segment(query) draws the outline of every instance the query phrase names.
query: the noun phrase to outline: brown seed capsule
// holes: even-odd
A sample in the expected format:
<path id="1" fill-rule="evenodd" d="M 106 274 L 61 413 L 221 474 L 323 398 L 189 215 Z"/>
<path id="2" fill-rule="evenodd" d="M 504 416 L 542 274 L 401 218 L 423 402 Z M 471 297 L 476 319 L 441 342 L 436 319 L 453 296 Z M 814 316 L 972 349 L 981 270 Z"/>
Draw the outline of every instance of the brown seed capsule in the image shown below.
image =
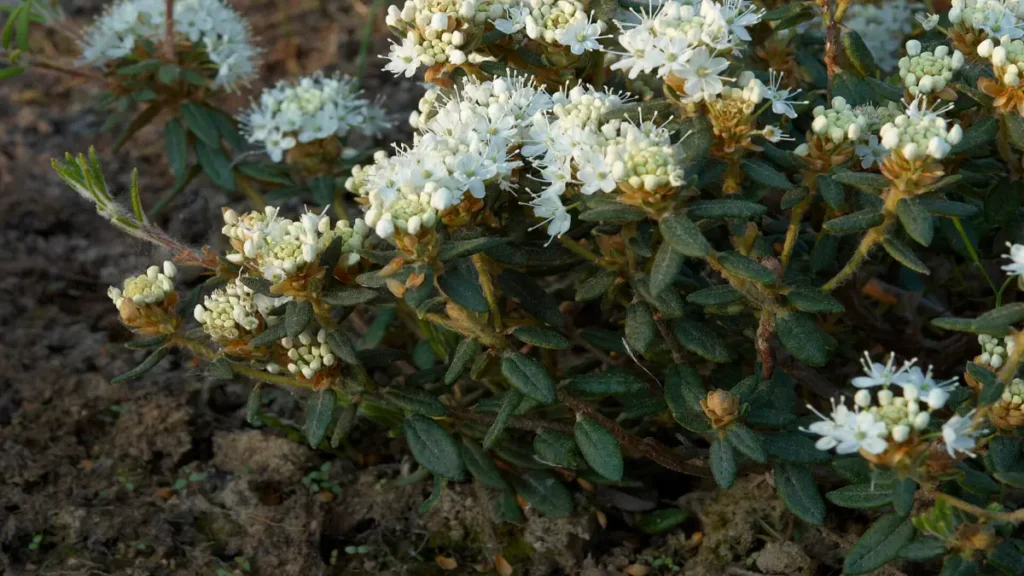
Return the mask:
<path id="1" fill-rule="evenodd" d="M 495 571 L 501 576 L 510 576 L 513 572 L 513 568 L 509 562 L 501 555 L 497 555 L 494 559 Z"/>
<path id="2" fill-rule="evenodd" d="M 449 571 L 456 569 L 458 567 L 458 563 L 455 559 L 441 555 L 437 555 L 435 558 L 436 563 L 442 570 Z"/>
<path id="3" fill-rule="evenodd" d="M 739 398 L 727 391 L 721 390 L 713 390 L 707 394 L 706 398 L 700 400 L 700 404 L 705 414 L 711 421 L 714 428 L 720 428 L 726 426 L 736 420 L 739 415 Z"/>

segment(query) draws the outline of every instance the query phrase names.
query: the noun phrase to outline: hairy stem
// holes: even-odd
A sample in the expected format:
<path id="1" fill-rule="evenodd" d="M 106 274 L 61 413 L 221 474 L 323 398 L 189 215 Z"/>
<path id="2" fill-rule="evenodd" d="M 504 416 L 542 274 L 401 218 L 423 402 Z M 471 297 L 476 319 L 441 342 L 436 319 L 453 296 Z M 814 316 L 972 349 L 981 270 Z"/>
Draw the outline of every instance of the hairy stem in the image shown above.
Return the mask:
<path id="1" fill-rule="evenodd" d="M 979 507 L 944 493 L 938 492 L 935 494 L 936 498 L 944 500 L 949 504 L 953 506 L 980 518 L 1012 523 L 1016 524 L 1024 522 L 1024 509 L 1020 509 L 1010 512 L 998 512 Z"/>
<path id="2" fill-rule="evenodd" d="M 506 426 L 513 429 L 535 432 L 540 429 L 547 429 L 559 432 L 568 435 L 572 435 L 573 430 L 572 426 L 566 424 L 539 418 L 531 418 L 519 416 L 513 416 L 508 422 Z M 458 408 L 449 408 L 448 410 L 451 415 L 457 418 L 487 425 L 492 424 L 495 419 L 496 415 L 476 413 L 470 410 Z"/>
<path id="3" fill-rule="evenodd" d="M 472 261 L 476 269 L 483 294 L 488 304 L 491 316 L 492 323 L 496 332 L 502 332 L 503 328 L 501 312 L 498 302 L 493 283 L 483 254 L 477 253 L 472 256 Z"/>
<path id="4" fill-rule="evenodd" d="M 773 373 L 775 361 L 774 354 L 771 344 L 771 339 L 775 329 L 775 317 L 774 310 L 766 307 L 761 310 L 759 317 L 759 325 L 756 333 L 755 346 L 758 352 L 762 373 L 761 375 L 763 379 L 770 379 Z"/>
<path id="5" fill-rule="evenodd" d="M 663 338 L 666 342 L 671 352 L 672 359 L 675 364 L 685 364 L 685 352 L 677 339 L 659 313 L 655 313 L 654 316 L 655 323 L 659 330 Z"/>
<path id="6" fill-rule="evenodd" d="M 807 196 L 792 209 L 789 225 L 787 231 L 781 256 L 781 262 L 784 270 L 787 267 L 791 259 L 799 233 L 803 218 L 812 205 L 815 195 L 812 190 Z"/>
<path id="7" fill-rule="evenodd" d="M 163 46 L 164 56 L 167 60 L 172 62 L 176 61 L 175 45 L 174 40 L 174 6 L 175 0 L 165 0 L 165 5 L 166 11 L 165 22 L 164 39 Z"/>
<path id="8" fill-rule="evenodd" d="M 581 245 L 578 241 L 572 239 L 565 235 L 562 235 L 558 237 L 560 243 L 562 244 L 572 252 L 602 267 L 610 269 L 617 269 L 614 265 L 605 261 L 597 254 Z"/>
<path id="9" fill-rule="evenodd" d="M 882 224 L 869 230 L 862 239 L 855 253 L 840 272 L 822 286 L 822 290 L 826 292 L 832 291 L 852 278 L 867 259 L 874 247 L 884 239 L 892 217 L 891 215 L 886 215 L 886 221 Z"/>

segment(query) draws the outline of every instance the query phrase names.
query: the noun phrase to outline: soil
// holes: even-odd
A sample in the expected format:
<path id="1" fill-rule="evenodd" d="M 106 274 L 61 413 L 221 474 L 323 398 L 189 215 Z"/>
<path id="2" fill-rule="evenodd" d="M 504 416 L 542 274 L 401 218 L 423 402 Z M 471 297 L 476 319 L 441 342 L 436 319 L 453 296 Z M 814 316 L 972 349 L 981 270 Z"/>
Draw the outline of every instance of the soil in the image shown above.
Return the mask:
<path id="1" fill-rule="evenodd" d="M 131 167 L 138 167 L 144 199 L 152 203 L 171 183 L 157 127 L 144 129 L 123 151 L 112 153 L 113 135 L 99 132 L 106 116 L 91 106 L 92 88 L 76 80 L 33 72 L 0 85 L 0 312 L 0 574 L 159 574 L 436 574 L 455 563 L 455 573 L 491 572 L 507 561 L 516 574 L 584 574 L 588 576 L 656 574 L 792 574 L 833 573 L 845 541 L 815 533 L 792 535 L 793 522 L 764 475 L 745 477 L 730 493 L 693 492 L 677 503 L 696 512 L 695 519 L 666 534 L 649 538 L 636 529 L 635 497 L 594 499 L 577 490 L 579 509 L 572 518 L 554 521 L 527 510 L 521 526 L 493 526 L 487 492 L 472 484 L 451 485 L 429 514 L 417 511 L 431 490 L 428 481 L 404 486 L 396 483 L 413 469 L 400 440 L 381 444 L 380 430 L 354 431 L 355 454 L 316 453 L 281 430 L 254 428 L 244 421 L 247 384 L 210 380 L 186 356 L 172 356 L 142 379 L 113 385 L 110 378 L 136 365 L 145 355 L 122 347 L 130 338 L 105 294 L 106 287 L 166 256 L 108 227 L 51 171 L 49 158 L 97 146 L 112 188 L 126 191 Z M 361 4 L 274 3 L 252 1 L 234 3 L 251 19 L 265 49 L 264 78 L 284 77 L 329 66 L 351 74 L 368 9 Z M 160 223 L 170 233 L 193 245 L 217 244 L 219 205 L 246 206 L 200 181 L 173 202 Z M 421 89 L 416 82 L 390 78 L 373 59 L 362 85 L 370 95 L 387 95 L 385 103 L 400 119 L 413 109 Z M 296 400 L 284 392 L 267 392 L 285 427 L 301 413 Z M 78 23 L 97 13 L 96 3 L 79 1 L 69 14 Z M 380 21 L 369 54 L 385 53 L 389 42 Z M 38 40 L 57 55 L 69 48 L 40 33 Z"/>

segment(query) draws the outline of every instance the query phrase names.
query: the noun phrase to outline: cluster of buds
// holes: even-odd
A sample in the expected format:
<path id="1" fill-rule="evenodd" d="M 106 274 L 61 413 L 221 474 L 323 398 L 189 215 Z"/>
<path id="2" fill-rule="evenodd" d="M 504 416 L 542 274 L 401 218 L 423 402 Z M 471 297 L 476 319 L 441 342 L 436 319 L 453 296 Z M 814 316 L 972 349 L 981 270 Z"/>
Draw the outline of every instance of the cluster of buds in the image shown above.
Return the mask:
<path id="1" fill-rule="evenodd" d="M 324 214 L 304 213 L 298 222 L 279 217 L 277 207 L 268 207 L 262 212 L 251 212 L 241 216 L 229 209 L 223 212 L 225 225 L 222 229 L 236 251 L 225 256 L 230 262 L 249 265 L 259 272 L 264 278 L 273 282 L 280 282 L 290 275 L 303 272 L 310 265 L 316 263 L 319 255 L 336 239 L 340 239 L 343 256 L 339 264 L 350 266 L 359 261 L 358 251 L 367 237 L 370 228 L 359 218 L 353 224 L 341 219 L 332 227 L 328 216 Z"/>
<path id="2" fill-rule="evenodd" d="M 1005 37 L 1018 38 L 1024 35 L 1022 28 L 1022 18 L 1024 18 L 1024 5 L 1016 1 L 1010 2 L 999 0 L 952 0 L 948 16 L 952 28 L 950 32 L 955 42 L 965 53 L 969 53 L 986 39 Z"/>
<path id="3" fill-rule="evenodd" d="M 1015 345 L 1015 339 L 1011 336 L 1005 337 L 1001 340 L 995 337 L 987 335 L 978 335 L 978 341 L 982 350 L 981 354 L 975 358 L 975 362 L 981 365 L 989 367 L 994 370 L 999 369 L 1005 362 L 1008 356 L 1013 353 Z"/>
<path id="4" fill-rule="evenodd" d="M 246 126 L 248 142 L 263 143 L 269 156 L 276 162 L 281 161 L 284 153 L 303 144 L 329 139 L 336 144 L 335 138 L 343 138 L 355 127 L 367 135 L 376 135 L 391 125 L 386 115 L 362 98 L 352 79 L 339 77 L 329 78 L 317 73 L 293 83 L 280 82 L 274 87 L 263 91 L 258 103 L 239 119 Z M 335 153 L 333 160 L 337 160 L 341 147 L 332 146 Z"/>
<path id="5" fill-rule="evenodd" d="M 216 290 L 204 298 L 203 304 L 197 304 L 193 312 L 195 318 L 202 326 L 204 331 L 214 340 L 220 342 L 247 340 L 258 331 L 263 324 L 253 292 L 239 278 L 222 288 Z"/>
<path id="6" fill-rule="evenodd" d="M 1006 386 L 1000 399 L 991 406 L 989 413 L 989 419 L 993 425 L 1002 430 L 1011 431 L 1024 426 L 1024 380 L 1015 377 L 1008 386 Z"/>
<path id="7" fill-rule="evenodd" d="M 979 88 L 994 99 L 993 106 L 1007 112 L 1015 112 L 1020 115 L 1024 115 L 1024 92 L 1021 88 L 1021 77 L 1024 72 L 1024 42 L 1020 39 L 1013 39 L 1009 36 L 1001 36 L 998 41 L 998 45 L 990 38 L 985 40 L 978 45 L 977 50 L 978 55 L 989 60 L 992 66 L 995 78 L 979 78 Z"/>
<path id="8" fill-rule="evenodd" d="M 796 147 L 794 153 L 814 161 L 828 159 L 831 163 L 844 162 L 852 156 L 854 147 L 850 144 L 855 144 L 864 136 L 868 120 L 866 116 L 849 105 L 845 98 L 837 96 L 832 99 L 831 107 L 818 106 L 813 109 L 813 120 L 807 142 Z"/>
<path id="9" fill-rule="evenodd" d="M 150 266 L 145 273 L 127 278 L 120 289 L 111 285 L 106 293 L 117 308 L 124 323 L 138 333 L 146 335 L 153 335 L 173 333 L 177 326 L 177 319 L 174 308 L 178 300 L 174 287 L 173 279 L 177 273 L 175 265 L 169 261 L 165 261 L 162 266 Z"/>
<path id="10" fill-rule="evenodd" d="M 588 51 L 600 49 L 599 40 L 608 27 L 604 21 L 595 22 L 583 3 L 576 0 L 514 0 L 505 6 L 505 16 L 493 20 L 494 27 L 503 33 L 511 35 L 523 33 L 530 39 L 551 46 L 567 46 L 572 54 L 579 56 Z"/>
<path id="11" fill-rule="evenodd" d="M 899 150 L 903 158 L 911 162 L 931 158 L 939 161 L 948 155 L 952 147 L 960 142 L 963 133 L 959 123 L 950 127 L 941 114 L 953 107 L 951 105 L 936 109 L 928 109 L 926 99 L 922 96 L 914 99 L 905 112 L 880 129 L 881 144 L 888 150 Z"/>
<path id="12" fill-rule="evenodd" d="M 102 66 L 114 64 L 137 51 L 139 47 L 164 34 L 168 6 L 173 6 L 173 29 L 182 50 L 200 50 L 204 57 L 199 59 L 209 61 L 216 72 L 210 84 L 215 88 L 233 89 L 246 82 L 255 74 L 256 58 L 259 52 L 250 42 L 249 26 L 241 16 L 221 0 L 182 0 L 170 4 L 162 0 L 123 0 L 114 4 L 85 31 L 82 40 L 82 60 L 86 63 Z"/>
<path id="13" fill-rule="evenodd" d="M 385 69 L 397 75 L 412 77 L 421 66 L 429 68 L 449 64 L 458 66 L 467 62 L 467 54 L 464 49 L 468 37 L 474 33 L 474 27 L 502 14 L 502 5 L 498 3 L 486 3 L 475 0 L 407 0 L 401 9 L 393 5 L 389 7 L 386 22 L 395 33 L 403 37 L 401 45 L 393 42 Z"/>
<path id="14" fill-rule="evenodd" d="M 952 79 L 953 73 L 962 67 L 964 60 L 963 54 L 958 50 L 954 50 L 951 55 L 948 46 L 942 45 L 938 46 L 932 51 L 922 51 L 921 42 L 911 39 L 906 44 L 907 56 L 901 59 L 898 64 L 900 78 L 912 98 L 934 94 L 940 98 L 948 100 L 955 99 L 955 92 L 948 86 Z"/>
<path id="15" fill-rule="evenodd" d="M 314 380 L 318 374 L 329 369 L 337 363 L 337 359 L 327 344 L 327 332 L 321 328 L 315 336 L 308 330 L 302 333 L 296 338 L 283 338 L 279 342 L 286 351 L 288 360 L 286 367 L 289 372 L 296 375 L 300 375 L 307 380 Z M 280 369 L 276 365 L 272 368 L 268 364 L 268 371 L 274 372 Z"/>

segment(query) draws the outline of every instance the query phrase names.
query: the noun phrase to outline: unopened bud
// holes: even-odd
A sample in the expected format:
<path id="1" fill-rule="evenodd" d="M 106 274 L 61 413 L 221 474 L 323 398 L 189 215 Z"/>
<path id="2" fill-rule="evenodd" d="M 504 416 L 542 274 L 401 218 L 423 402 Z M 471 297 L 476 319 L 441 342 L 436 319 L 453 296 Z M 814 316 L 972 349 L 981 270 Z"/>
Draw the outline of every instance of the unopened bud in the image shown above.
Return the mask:
<path id="1" fill-rule="evenodd" d="M 700 400 L 701 406 L 706 416 L 712 421 L 712 425 L 717 428 L 725 426 L 734 421 L 739 415 L 739 398 L 727 391 L 723 390 L 715 390 L 708 393 L 705 399 Z"/>

